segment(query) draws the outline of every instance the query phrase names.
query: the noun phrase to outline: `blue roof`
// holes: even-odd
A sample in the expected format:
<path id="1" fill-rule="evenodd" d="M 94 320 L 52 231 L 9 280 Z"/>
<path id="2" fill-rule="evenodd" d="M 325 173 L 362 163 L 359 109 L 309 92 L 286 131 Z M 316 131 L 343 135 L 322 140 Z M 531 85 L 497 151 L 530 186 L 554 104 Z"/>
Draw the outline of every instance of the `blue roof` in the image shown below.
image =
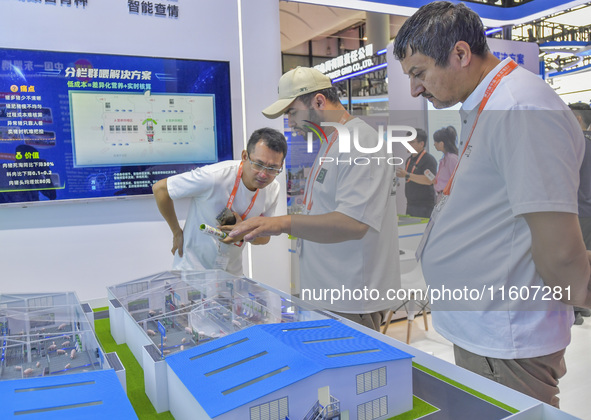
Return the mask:
<path id="1" fill-rule="evenodd" d="M 303 322 L 257 325 L 173 355 L 166 358 L 167 363 L 208 414 L 212 418 L 327 369 L 406 359 L 413 356 L 334 320 L 320 320 Z"/>
<path id="2" fill-rule="evenodd" d="M 75 374 L 39 377 L 35 378 L 0 381 L 0 394 L 3 402 L 0 406 L 0 418 L 22 418 L 21 414 L 27 414 L 24 418 L 29 419 L 95 419 L 138 419 L 114 370 L 93 371 Z"/>

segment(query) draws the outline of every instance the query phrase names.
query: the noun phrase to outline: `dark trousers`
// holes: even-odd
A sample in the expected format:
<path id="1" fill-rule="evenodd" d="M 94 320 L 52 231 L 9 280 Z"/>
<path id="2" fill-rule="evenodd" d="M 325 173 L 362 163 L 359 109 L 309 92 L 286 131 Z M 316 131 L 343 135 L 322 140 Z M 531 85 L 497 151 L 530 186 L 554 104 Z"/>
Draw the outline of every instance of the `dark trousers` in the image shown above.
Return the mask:
<path id="1" fill-rule="evenodd" d="M 473 372 L 549 404 L 559 408 L 558 387 L 558 380 L 567 373 L 564 357 L 565 349 L 552 354 L 538 357 L 521 359 L 499 359 L 476 355 L 454 344 L 454 353 L 456 365 L 460 366 Z"/>
<path id="2" fill-rule="evenodd" d="M 372 313 L 368 313 L 360 314 L 349 313 L 333 312 L 335 314 L 342 317 L 350 320 L 373 330 L 380 331 L 380 326 L 384 320 L 385 316 L 388 311 L 386 310 Z"/>
<path id="3" fill-rule="evenodd" d="M 414 217 L 429 218 L 431 215 L 434 205 L 426 205 L 428 206 L 423 205 L 419 205 L 407 204 L 406 214 Z"/>

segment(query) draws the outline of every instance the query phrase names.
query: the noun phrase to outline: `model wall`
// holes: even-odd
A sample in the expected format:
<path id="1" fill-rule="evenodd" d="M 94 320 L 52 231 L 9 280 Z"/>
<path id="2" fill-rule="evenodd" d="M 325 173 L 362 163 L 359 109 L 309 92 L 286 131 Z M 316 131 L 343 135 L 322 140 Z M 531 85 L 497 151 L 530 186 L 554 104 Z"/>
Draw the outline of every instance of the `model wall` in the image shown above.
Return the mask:
<path id="1" fill-rule="evenodd" d="M 410 359 L 403 359 L 394 361 L 375 363 L 331 369 L 327 369 L 293 384 L 272 392 L 232 411 L 220 415 L 220 420 L 245 419 L 250 418 L 251 409 L 255 407 L 286 398 L 289 409 L 289 418 L 299 419 L 304 417 L 318 400 L 318 389 L 328 386 L 330 394 L 341 402 L 340 410 L 348 410 L 351 419 L 358 419 L 358 405 L 378 400 L 382 397 L 387 396 L 387 413 L 395 415 L 408 411 L 412 409 L 412 390 L 411 377 L 412 363 Z M 387 367 L 387 376 L 386 385 L 360 394 L 356 392 L 357 375 L 372 371 L 382 367 Z M 367 418 L 379 418 L 369 416 Z"/>
<path id="2" fill-rule="evenodd" d="M 160 17 L 130 13 L 127 0 L 90 0 L 69 6 L 40 1 L 4 0 L 0 4 L 2 46 L 8 48 L 32 49 L 230 61 L 231 76 L 234 155 L 239 156 L 246 135 L 264 125 L 282 129 L 282 121 L 268 121 L 260 114 L 260 110 L 276 99 L 276 81 L 281 76 L 278 2 L 262 0 L 174 0 L 162 0 L 163 4 L 178 6 L 178 18 Z M 165 222 L 161 218 L 153 200 L 152 196 L 112 200 L 54 203 L 45 203 L 27 207 L 0 207 L 0 276 L 3 292 L 76 291 L 82 301 L 106 299 L 106 286 L 139 278 L 170 269 L 172 262 L 170 251 L 172 237 Z M 276 238 L 269 245 L 251 255 L 246 255 L 245 273 L 284 290 L 289 288 L 287 238 Z M 183 201 L 176 204 L 179 217 L 184 219 L 189 203 Z M 279 211 L 286 212 L 284 192 Z M 254 272 L 247 266 L 252 260 Z"/>

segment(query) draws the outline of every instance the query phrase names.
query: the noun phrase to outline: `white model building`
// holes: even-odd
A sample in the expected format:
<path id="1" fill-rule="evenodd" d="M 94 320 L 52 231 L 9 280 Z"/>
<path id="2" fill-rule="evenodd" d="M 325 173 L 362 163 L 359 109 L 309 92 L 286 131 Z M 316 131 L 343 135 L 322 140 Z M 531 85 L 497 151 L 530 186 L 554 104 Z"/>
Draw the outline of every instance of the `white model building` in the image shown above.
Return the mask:
<path id="1" fill-rule="evenodd" d="M 326 318 L 323 314 L 316 311 L 312 308 L 295 305 L 275 291 L 244 277 L 237 277 L 220 270 L 208 270 L 204 271 L 170 271 L 109 287 L 108 291 L 110 314 L 111 333 L 118 344 L 126 343 L 138 361 L 143 366 L 142 348 L 153 343 L 164 357 L 206 342 L 235 332 L 253 325 Z M 160 332 L 163 327 L 165 333 Z"/>
<path id="2" fill-rule="evenodd" d="M 74 293 L 46 293 L 42 294 L 0 294 L 0 394 L 6 397 L 0 405 L 0 418 L 4 419 L 27 414 L 27 418 L 131 418 L 137 418 L 124 390 L 125 382 L 125 372 L 116 354 L 104 354 L 97 341 L 89 318 L 93 320 L 92 311 L 88 305 L 81 305 Z"/>
<path id="3" fill-rule="evenodd" d="M 348 418 L 361 420 L 386 419 L 412 409 L 412 356 L 335 320 L 326 320 L 262 325 L 254 326 L 167 358 L 169 400 L 171 412 L 176 419 L 202 419 L 231 420 L 236 419 L 267 420 L 334 418 L 348 411 Z"/>
<path id="4" fill-rule="evenodd" d="M 166 360 L 175 354 L 234 333 L 254 325 L 297 321 L 327 319 L 326 314 L 302 302 L 295 304 L 291 297 L 247 278 L 234 276 L 221 270 L 199 271 L 170 271 L 108 287 L 111 334 L 118 344 L 126 343 L 144 370 L 144 380 L 146 393 L 158 413 L 169 410 Z"/>

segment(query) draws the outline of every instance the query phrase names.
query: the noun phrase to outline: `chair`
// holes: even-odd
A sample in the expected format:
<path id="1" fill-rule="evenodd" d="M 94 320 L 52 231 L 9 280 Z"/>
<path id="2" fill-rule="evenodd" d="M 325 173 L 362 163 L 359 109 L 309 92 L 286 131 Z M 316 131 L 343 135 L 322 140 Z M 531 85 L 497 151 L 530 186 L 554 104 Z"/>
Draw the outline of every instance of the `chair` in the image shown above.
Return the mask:
<path id="1" fill-rule="evenodd" d="M 416 292 L 419 291 L 426 292 L 427 288 L 423 275 L 420 262 L 411 272 L 401 274 L 401 289 L 406 290 L 406 298 L 399 306 L 394 309 L 389 311 L 387 317 L 386 322 L 381 333 L 386 334 L 394 313 L 402 308 L 407 312 L 407 332 L 406 343 L 410 345 L 410 339 L 412 330 L 412 326 L 415 316 L 422 314 L 424 322 L 425 330 L 428 331 L 428 321 L 427 316 L 429 308 L 429 302 L 428 297 Z"/>

